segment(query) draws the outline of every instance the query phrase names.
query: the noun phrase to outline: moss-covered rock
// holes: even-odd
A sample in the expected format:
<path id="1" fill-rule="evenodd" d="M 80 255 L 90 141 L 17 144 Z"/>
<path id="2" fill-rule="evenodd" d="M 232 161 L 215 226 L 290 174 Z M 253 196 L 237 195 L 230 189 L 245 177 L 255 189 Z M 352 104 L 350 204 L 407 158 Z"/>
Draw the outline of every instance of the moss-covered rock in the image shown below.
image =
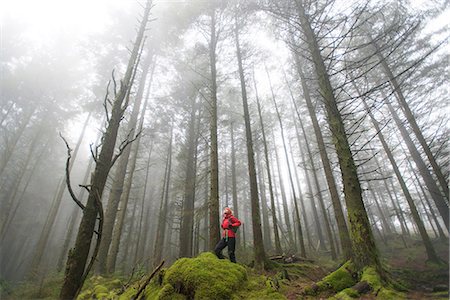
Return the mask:
<path id="1" fill-rule="evenodd" d="M 247 272 L 245 268 L 237 264 L 232 263 L 226 260 L 219 260 L 213 253 L 203 253 L 195 258 L 183 258 L 176 261 L 170 268 L 166 270 L 163 282 L 164 285 L 158 298 L 166 295 L 171 292 L 173 287 L 173 293 L 177 293 L 182 294 L 190 298 L 199 299 L 230 299 L 233 292 L 239 289 L 247 280 Z"/>

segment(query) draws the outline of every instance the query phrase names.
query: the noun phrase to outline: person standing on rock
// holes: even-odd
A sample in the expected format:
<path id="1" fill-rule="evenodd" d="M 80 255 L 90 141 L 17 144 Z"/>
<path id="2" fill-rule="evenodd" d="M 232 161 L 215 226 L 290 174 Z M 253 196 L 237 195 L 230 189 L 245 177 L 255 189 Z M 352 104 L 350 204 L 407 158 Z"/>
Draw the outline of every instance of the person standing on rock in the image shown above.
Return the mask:
<path id="1" fill-rule="evenodd" d="M 234 216 L 232 211 L 229 207 L 225 207 L 223 213 L 223 218 L 221 226 L 223 230 L 222 237 L 215 247 L 214 251 L 216 255 L 219 259 L 223 259 L 222 250 L 226 247 L 228 247 L 228 251 L 229 257 L 231 262 L 236 263 L 235 251 L 236 241 L 236 233 L 238 228 L 241 224 L 241 221 Z"/>

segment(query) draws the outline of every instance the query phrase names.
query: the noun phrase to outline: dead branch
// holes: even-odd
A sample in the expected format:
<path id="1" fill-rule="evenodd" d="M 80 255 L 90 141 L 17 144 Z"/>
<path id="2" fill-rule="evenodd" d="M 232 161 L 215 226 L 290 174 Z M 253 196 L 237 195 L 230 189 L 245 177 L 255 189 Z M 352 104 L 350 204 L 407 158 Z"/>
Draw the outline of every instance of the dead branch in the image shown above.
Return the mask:
<path id="1" fill-rule="evenodd" d="M 164 262 L 164 259 L 157 268 L 156 268 L 145 282 L 142 287 L 140 287 L 136 295 L 131 299 L 137 300 L 141 299 L 140 298 L 141 293 L 143 292 L 145 288 L 149 283 L 151 280 L 161 268 L 163 266 Z"/>
<path id="2" fill-rule="evenodd" d="M 69 145 L 67 141 L 62 135 L 63 134 L 59 133 L 60 136 L 64 142 L 66 146 L 67 150 L 66 170 L 66 184 L 69 192 L 72 198 L 80 208 L 84 210 L 85 206 L 78 200 L 73 191 L 70 180 L 70 173 L 69 169 L 71 156 L 71 152 L 72 150 Z"/>
<path id="3" fill-rule="evenodd" d="M 105 97 L 103 102 L 104 110 L 105 108 L 106 119 L 108 123 L 109 121 L 109 115 L 108 106 L 109 98 L 108 100 L 109 94 L 109 89 L 111 81 L 108 81 L 108 83 L 106 89 Z"/>
<path id="4" fill-rule="evenodd" d="M 97 153 L 94 153 L 93 149 L 92 148 L 93 144 L 91 142 L 90 147 L 90 151 L 93 159 L 96 164 L 97 162 Z M 96 150 L 95 152 L 97 152 Z M 97 151 L 97 148 L 96 149 Z"/>
<path id="5" fill-rule="evenodd" d="M 139 131 L 133 139 L 129 140 L 128 137 L 123 141 L 119 147 L 119 153 L 114 156 L 111 163 L 111 167 L 115 164 L 116 160 L 120 157 L 128 145 L 135 141 L 139 136 L 141 133 L 141 131 Z"/>
<path id="6" fill-rule="evenodd" d="M 115 98 L 117 94 L 117 83 L 115 77 L 115 69 L 112 70 L 112 75 L 110 76 L 112 76 L 114 91 L 113 89 L 114 93 Z"/>

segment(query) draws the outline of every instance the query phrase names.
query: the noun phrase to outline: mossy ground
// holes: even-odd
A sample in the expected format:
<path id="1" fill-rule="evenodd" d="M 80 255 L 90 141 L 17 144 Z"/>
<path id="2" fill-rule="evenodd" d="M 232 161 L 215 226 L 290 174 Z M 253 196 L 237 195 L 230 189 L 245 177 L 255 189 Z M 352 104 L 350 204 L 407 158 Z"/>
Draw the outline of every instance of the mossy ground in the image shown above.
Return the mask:
<path id="1" fill-rule="evenodd" d="M 366 268 L 354 278 L 351 264 L 344 264 L 339 268 L 336 262 L 317 257 L 314 262 L 286 264 L 273 263 L 268 271 L 258 272 L 248 266 L 232 263 L 227 260 L 220 260 L 210 253 L 204 253 L 195 258 L 185 258 L 177 260 L 173 265 L 161 271 L 150 283 L 144 291 L 146 299 L 168 299 L 172 300 L 195 299 L 309 299 L 449 299 L 448 286 L 449 279 L 448 268 L 448 241 L 434 240 L 434 245 L 439 256 L 447 261 L 439 265 L 427 263 L 425 252 L 419 241 L 408 240 L 408 249 L 398 239 L 389 244 L 389 248 L 379 247 L 388 282 L 383 282 L 373 268 Z M 108 277 L 92 276 L 86 281 L 78 299 L 114 299 L 127 300 L 133 297 L 148 275 L 143 272 L 124 291 L 123 287 L 129 278 L 115 274 Z M 36 282 L 24 282 L 13 287 L 6 282 L 1 282 L 1 299 L 11 300 L 20 299 L 57 299 L 62 284 L 63 274 L 53 274 Z M 370 291 L 360 295 L 352 286 L 360 280 L 368 282 L 371 287 Z M 315 285 L 317 290 L 309 294 L 304 292 Z"/>

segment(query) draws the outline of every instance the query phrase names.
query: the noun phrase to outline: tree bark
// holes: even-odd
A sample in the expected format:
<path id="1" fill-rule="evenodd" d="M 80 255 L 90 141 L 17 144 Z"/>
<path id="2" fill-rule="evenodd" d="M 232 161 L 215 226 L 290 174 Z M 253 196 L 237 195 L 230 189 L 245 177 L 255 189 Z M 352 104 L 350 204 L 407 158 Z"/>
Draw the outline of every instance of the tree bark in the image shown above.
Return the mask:
<path id="1" fill-rule="evenodd" d="M 162 195 L 159 212 L 157 229 L 156 232 L 156 236 L 154 244 L 153 265 L 156 266 L 162 259 L 163 248 L 165 239 L 166 226 L 167 224 L 168 206 L 171 174 L 172 166 L 172 161 L 173 129 L 173 125 L 171 125 L 170 139 L 168 148 L 168 152 L 167 156 L 165 173 L 163 185 Z"/>
<path id="2" fill-rule="evenodd" d="M 324 140 L 311 98 L 306 80 L 301 67 L 297 54 L 294 54 L 297 68 L 300 78 L 304 97 L 313 126 L 314 131 L 319 150 L 319 152 L 324 170 L 327 183 L 333 206 L 335 217 L 338 227 L 339 236 L 343 253 L 345 259 L 351 258 L 351 253 L 352 249 L 350 237 L 346 221 L 344 215 L 335 180 L 326 149 Z"/>
<path id="3" fill-rule="evenodd" d="M 100 153 L 97 159 L 96 167 L 91 179 L 91 185 L 89 195 L 76 239 L 75 247 L 70 251 L 66 266 L 66 271 L 59 298 L 62 299 L 74 299 L 81 289 L 84 282 L 85 274 L 84 274 L 89 251 L 98 213 L 97 203 L 100 203 L 107 178 L 113 161 L 113 157 L 118 131 L 122 117 L 127 105 L 125 99 L 129 93 L 133 80 L 136 67 L 139 60 L 139 55 L 143 41 L 144 35 L 150 12 L 151 6 L 151 0 L 148 0 L 134 46 L 130 57 L 125 75 L 118 92 L 115 97 L 111 114 L 107 127 L 102 140 L 102 145 Z"/>
<path id="4" fill-rule="evenodd" d="M 270 166 L 270 162 L 268 152 L 268 148 L 266 136 L 265 132 L 265 128 L 263 120 L 261 106 L 258 95 L 257 85 L 254 79 L 254 86 L 256 97 L 258 111 L 261 130 L 263 146 L 264 148 L 264 156 L 266 165 L 266 169 L 268 178 L 269 191 L 271 207 L 271 214 L 273 225 L 274 234 L 275 242 L 275 250 L 278 255 L 283 253 L 280 240 L 278 228 L 278 220 L 276 214 L 276 208 L 275 203 L 274 190 L 272 180 L 272 174 Z"/>
<path id="5" fill-rule="evenodd" d="M 220 213 L 219 190 L 219 179 L 218 154 L 217 109 L 217 81 L 216 58 L 216 48 L 217 44 L 216 29 L 216 23 L 215 8 L 212 8 L 211 13 L 209 51 L 211 79 L 211 86 L 210 129 L 210 176 L 209 215 L 209 246 L 210 250 L 214 250 L 215 245 L 220 239 L 220 222 L 219 217 Z"/>
<path id="6" fill-rule="evenodd" d="M 248 105 L 246 87 L 240 47 L 239 40 L 238 23 L 237 16 L 235 16 L 235 35 L 236 51 L 238 63 L 241 89 L 244 113 L 244 117 L 246 133 L 247 159 L 248 159 L 248 170 L 250 185 L 251 211 L 252 215 L 252 224 L 254 244 L 254 251 L 255 269 L 263 269 L 266 257 L 261 228 L 260 212 L 257 181 L 253 146 L 253 142 L 250 117 Z"/>
<path id="7" fill-rule="evenodd" d="M 300 255 L 306 258 L 306 251 L 303 238 L 303 234 L 299 210 L 297 202 L 297 198 L 294 185 L 292 174 L 289 162 L 289 158 L 285 138 L 283 125 L 281 117 L 275 97 L 272 86 L 269 73 L 266 67 L 266 72 L 269 80 L 269 84 L 272 96 L 272 98 L 275 108 L 280 128 L 283 145 L 284 152 L 287 165 L 291 189 L 292 190 L 293 200 L 295 208 L 295 215 L 297 219 L 297 227 L 298 241 L 300 245 Z"/>
<path id="8" fill-rule="evenodd" d="M 124 184 L 128 165 L 132 147 L 128 147 L 122 154 L 117 163 L 118 163 L 114 173 L 113 184 L 111 188 L 106 209 L 102 242 L 100 246 L 98 257 L 97 272 L 104 275 L 107 271 L 107 266 L 108 254 L 111 244 L 113 231 L 115 224 L 119 204 L 124 188 Z M 152 56 L 149 52 L 143 64 L 143 68 L 138 89 L 128 125 L 127 126 L 126 132 L 133 136 L 136 131 L 138 116 L 141 106 L 144 90 L 146 86 L 146 79 L 152 60 Z M 154 65 L 153 63 L 152 71 L 153 73 Z"/>
<path id="9" fill-rule="evenodd" d="M 337 103 L 323 57 L 322 57 L 316 36 L 312 29 L 301 0 L 296 0 L 297 8 L 301 26 L 308 42 L 307 45 L 311 54 L 315 70 L 319 83 L 319 89 L 325 105 L 327 120 L 331 130 L 334 144 L 337 153 L 343 181 L 345 198 L 350 226 L 350 234 L 352 241 L 352 258 L 353 262 L 358 269 L 362 269 L 366 266 L 370 265 L 375 267 L 380 275 L 384 274 L 382 269 L 367 213 L 363 201 L 361 188 L 356 167 L 350 147 L 341 115 L 337 106 Z"/>
<path id="10" fill-rule="evenodd" d="M 196 187 L 196 159 L 197 137 L 195 125 L 196 123 L 196 118 L 197 108 L 196 99 L 195 95 L 192 99 L 192 104 L 189 123 L 188 127 L 187 138 L 188 141 L 185 179 L 184 190 L 184 199 L 183 203 L 180 233 L 180 242 L 179 257 L 192 257 L 194 215 L 194 206 Z"/>

